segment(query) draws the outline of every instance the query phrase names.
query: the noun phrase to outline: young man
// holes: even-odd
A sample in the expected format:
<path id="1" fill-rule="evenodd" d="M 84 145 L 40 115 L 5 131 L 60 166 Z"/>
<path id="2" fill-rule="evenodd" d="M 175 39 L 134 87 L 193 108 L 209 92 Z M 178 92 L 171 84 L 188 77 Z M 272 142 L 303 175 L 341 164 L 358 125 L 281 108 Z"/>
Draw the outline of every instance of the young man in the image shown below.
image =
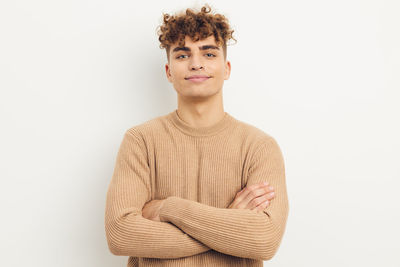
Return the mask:
<path id="1" fill-rule="evenodd" d="M 113 254 L 129 256 L 128 266 L 263 266 L 263 260 L 270 260 L 279 248 L 285 229 L 289 210 L 283 156 L 277 142 L 273 137 L 257 128 L 234 118 L 223 109 L 222 89 L 224 81 L 230 77 L 231 65 L 226 58 L 226 43 L 233 35 L 226 18 L 219 14 L 210 14 L 210 8 L 206 6 L 199 13 L 187 8 L 185 13 L 174 16 L 164 15 L 164 24 L 160 27 L 159 38 L 162 47 L 166 49 L 168 61 L 165 67 L 167 77 L 178 94 L 178 108 L 167 115 L 161 116 L 132 127 L 125 132 L 117 157 L 114 172 L 107 192 L 105 226 L 109 249 Z"/>

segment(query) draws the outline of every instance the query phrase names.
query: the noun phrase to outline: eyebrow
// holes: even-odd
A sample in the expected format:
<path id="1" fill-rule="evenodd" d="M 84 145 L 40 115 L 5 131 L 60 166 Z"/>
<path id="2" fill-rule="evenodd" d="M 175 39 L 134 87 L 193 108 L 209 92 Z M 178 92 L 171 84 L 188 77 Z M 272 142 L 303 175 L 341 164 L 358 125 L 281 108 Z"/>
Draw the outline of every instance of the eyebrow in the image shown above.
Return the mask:
<path id="1" fill-rule="evenodd" d="M 200 51 L 201 50 L 205 50 L 212 49 L 219 50 L 219 47 L 218 47 L 214 45 L 202 45 L 204 46 L 199 46 Z M 172 53 L 177 52 L 182 50 L 183 51 L 189 51 L 190 53 L 191 49 L 188 47 L 181 47 L 177 46 L 179 47 L 174 48 L 172 52 Z"/>

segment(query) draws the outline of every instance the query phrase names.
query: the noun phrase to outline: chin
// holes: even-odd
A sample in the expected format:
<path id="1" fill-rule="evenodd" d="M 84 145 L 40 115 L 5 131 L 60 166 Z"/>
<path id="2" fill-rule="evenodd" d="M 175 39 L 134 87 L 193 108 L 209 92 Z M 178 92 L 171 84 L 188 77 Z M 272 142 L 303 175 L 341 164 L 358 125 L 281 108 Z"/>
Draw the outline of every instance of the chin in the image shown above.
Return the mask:
<path id="1" fill-rule="evenodd" d="M 208 98 L 217 94 L 221 91 L 219 90 L 207 90 L 203 91 L 199 90 L 188 90 L 184 92 L 179 92 L 177 93 L 184 97 L 197 98 Z"/>

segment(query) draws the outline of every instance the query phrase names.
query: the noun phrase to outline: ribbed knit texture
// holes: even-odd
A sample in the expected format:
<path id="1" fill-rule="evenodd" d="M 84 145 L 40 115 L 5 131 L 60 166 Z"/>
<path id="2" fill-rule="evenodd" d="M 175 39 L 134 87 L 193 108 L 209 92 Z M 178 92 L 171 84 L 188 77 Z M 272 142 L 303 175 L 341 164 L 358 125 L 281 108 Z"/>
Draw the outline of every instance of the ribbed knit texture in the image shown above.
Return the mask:
<path id="1" fill-rule="evenodd" d="M 105 215 L 105 229 L 109 249 L 115 255 L 129 256 L 127 266 L 187 266 L 192 267 L 203 266 L 263 266 L 263 260 L 270 260 L 279 248 L 285 229 L 289 209 L 283 155 L 275 139 L 270 135 L 251 125 L 236 119 L 226 112 L 222 120 L 211 126 L 205 127 L 193 127 L 181 119 L 175 110 L 169 114 L 152 119 L 125 131 L 118 153 L 112 178 L 107 191 Z M 264 211 L 259 213 L 248 209 L 227 209 L 237 192 L 246 186 L 261 182 L 266 181 L 275 188 L 275 197 Z M 154 199 L 167 199 L 160 211 L 160 222 L 149 220 L 142 216 L 142 209 L 146 202 Z"/>

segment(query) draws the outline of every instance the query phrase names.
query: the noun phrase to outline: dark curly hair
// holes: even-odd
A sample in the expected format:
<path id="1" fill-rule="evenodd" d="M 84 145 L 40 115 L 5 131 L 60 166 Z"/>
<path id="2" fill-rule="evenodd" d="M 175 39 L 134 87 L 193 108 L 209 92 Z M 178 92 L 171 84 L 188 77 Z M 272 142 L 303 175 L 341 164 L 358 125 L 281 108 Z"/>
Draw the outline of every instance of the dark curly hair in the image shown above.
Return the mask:
<path id="1" fill-rule="evenodd" d="M 188 8 L 184 11 L 175 15 L 163 14 L 163 24 L 157 27 L 161 49 L 166 48 L 167 57 L 169 62 L 169 55 L 170 47 L 177 42 L 179 46 L 184 46 L 185 42 L 185 36 L 189 36 L 194 41 L 202 40 L 212 35 L 214 35 L 217 45 L 223 47 L 224 58 L 226 59 L 227 42 L 231 39 L 237 41 L 232 35 L 233 31 L 230 26 L 228 20 L 224 15 L 211 13 L 211 7 L 207 4 L 205 4 L 198 13 L 192 9 Z"/>

